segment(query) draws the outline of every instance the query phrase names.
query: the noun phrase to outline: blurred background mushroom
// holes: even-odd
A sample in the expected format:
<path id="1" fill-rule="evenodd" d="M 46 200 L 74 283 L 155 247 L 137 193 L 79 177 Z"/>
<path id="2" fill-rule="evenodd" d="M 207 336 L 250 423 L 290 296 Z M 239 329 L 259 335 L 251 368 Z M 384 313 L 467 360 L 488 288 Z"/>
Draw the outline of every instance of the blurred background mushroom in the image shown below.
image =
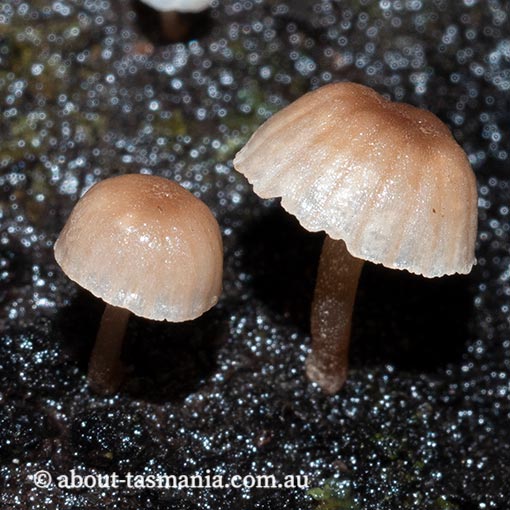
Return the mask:
<path id="1" fill-rule="evenodd" d="M 222 241 L 218 223 L 206 205 L 192 194 L 177 184 L 164 178 L 146 175 L 131 174 L 107 179 L 93 186 L 76 204 L 54 247 L 55 258 L 68 277 L 107 303 L 89 364 L 88 378 L 90 386 L 98 392 L 109 393 L 116 390 L 122 379 L 121 349 L 130 313 L 153 320 L 181 322 L 197 318 L 216 304 L 221 292 L 223 256 Z"/>
<path id="2" fill-rule="evenodd" d="M 161 33 L 164 39 L 170 42 L 176 42 L 185 40 L 189 35 L 191 29 L 196 19 L 196 15 L 206 10 L 211 4 L 211 0 L 141 0 L 142 2 L 158 12 L 159 14 Z"/>
<path id="3" fill-rule="evenodd" d="M 307 361 L 307 376 L 329 393 L 336 393 L 346 381 L 352 312 L 359 276 L 365 260 L 428 277 L 469 273 L 475 261 L 474 252 L 477 224 L 477 195 L 475 178 L 465 153 L 455 141 L 446 125 L 430 112 L 402 103 L 390 102 L 370 88 L 354 83 L 336 83 L 307 94 L 276 114 L 259 128 L 234 160 L 235 168 L 246 176 L 257 194 L 263 198 L 281 197 L 281 204 L 309 231 L 326 230 L 311 313 L 312 349 Z"/>

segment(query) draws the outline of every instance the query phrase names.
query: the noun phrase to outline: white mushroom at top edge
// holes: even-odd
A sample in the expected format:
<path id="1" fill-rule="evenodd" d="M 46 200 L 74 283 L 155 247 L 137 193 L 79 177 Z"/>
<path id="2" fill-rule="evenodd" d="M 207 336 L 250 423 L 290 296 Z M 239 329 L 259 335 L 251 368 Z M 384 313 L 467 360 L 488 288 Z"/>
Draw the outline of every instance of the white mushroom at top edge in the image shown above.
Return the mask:
<path id="1" fill-rule="evenodd" d="M 156 10 L 163 12 L 174 11 L 186 13 L 200 12 L 211 6 L 211 0 L 140 0 L 144 3 Z"/>

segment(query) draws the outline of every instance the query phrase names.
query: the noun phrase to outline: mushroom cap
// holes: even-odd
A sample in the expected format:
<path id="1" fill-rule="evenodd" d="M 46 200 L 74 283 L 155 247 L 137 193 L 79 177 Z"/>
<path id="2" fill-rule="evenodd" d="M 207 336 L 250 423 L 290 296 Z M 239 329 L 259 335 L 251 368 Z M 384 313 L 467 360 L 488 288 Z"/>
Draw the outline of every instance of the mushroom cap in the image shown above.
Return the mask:
<path id="1" fill-rule="evenodd" d="M 208 8 L 211 4 L 211 0 L 140 0 L 144 3 L 156 10 L 163 12 L 174 11 L 186 13 L 200 12 Z"/>
<path id="2" fill-rule="evenodd" d="M 218 224 L 208 207 L 191 193 L 172 181 L 149 175 L 130 174 L 104 180 L 91 188 L 76 204 L 54 247 L 56 261 L 70 278 L 109 304 L 127 309 L 137 315 L 151 319 L 179 322 L 196 318 L 215 305 L 221 292 L 223 253 L 221 236 Z"/>
<path id="3" fill-rule="evenodd" d="M 469 272 L 475 262 L 474 252 L 477 224 L 477 193 L 475 177 L 465 153 L 455 141 L 446 125 L 430 112 L 402 103 L 390 102 L 370 88 L 354 83 L 337 83 L 322 87 L 303 96 L 276 114 L 261 126 L 234 159 L 234 167 L 246 176 L 257 194 L 263 198 L 281 197 L 282 206 L 297 218 L 308 231 L 324 230 L 331 238 L 344 240 L 349 251 L 355 257 L 429 277 Z"/>

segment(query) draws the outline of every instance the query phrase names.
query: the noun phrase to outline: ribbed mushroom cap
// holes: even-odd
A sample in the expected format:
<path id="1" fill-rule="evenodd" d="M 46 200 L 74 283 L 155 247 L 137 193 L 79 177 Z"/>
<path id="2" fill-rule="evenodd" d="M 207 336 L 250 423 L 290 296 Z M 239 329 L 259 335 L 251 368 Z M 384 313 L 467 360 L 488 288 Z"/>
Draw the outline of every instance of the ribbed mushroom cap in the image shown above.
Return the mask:
<path id="1" fill-rule="evenodd" d="M 140 0 L 144 3 L 156 10 L 163 12 L 174 11 L 186 13 L 187 12 L 199 12 L 208 8 L 211 4 L 211 0 Z"/>
<path id="2" fill-rule="evenodd" d="M 234 160 L 234 167 L 246 176 L 257 194 L 263 198 L 281 197 L 282 206 L 296 217 L 308 231 L 325 230 L 330 237 L 344 240 L 350 253 L 355 257 L 429 277 L 469 272 L 475 262 L 474 251 L 477 223 L 477 194 L 475 178 L 465 153 L 456 142 L 445 124 L 430 112 L 402 103 L 390 102 L 368 87 L 352 83 L 339 83 L 325 86 L 302 97 L 272 117 L 258 129 Z"/>
<path id="3" fill-rule="evenodd" d="M 206 205 L 178 184 L 163 178 L 145 175 L 131 174 L 108 179 L 93 186 L 77 203 L 55 245 L 55 258 L 66 274 L 73 280 L 111 305 L 125 308 L 137 315 L 151 319 L 178 322 L 192 319 L 201 315 L 216 303 L 221 292 L 223 255 L 221 234 L 216 220 Z"/>

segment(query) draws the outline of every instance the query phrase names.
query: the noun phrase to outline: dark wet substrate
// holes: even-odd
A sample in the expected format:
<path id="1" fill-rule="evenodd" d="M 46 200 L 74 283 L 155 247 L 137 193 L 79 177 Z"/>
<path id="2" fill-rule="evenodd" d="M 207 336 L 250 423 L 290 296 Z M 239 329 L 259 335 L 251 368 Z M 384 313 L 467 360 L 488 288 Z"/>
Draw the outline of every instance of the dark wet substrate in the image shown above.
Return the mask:
<path id="1" fill-rule="evenodd" d="M 509 2 L 375 1 L 217 1 L 189 43 L 165 45 L 144 16 L 154 15 L 128 1 L 23 2 L 14 0 L 0 5 L 0 332 L 0 480 L 2 509 L 186 509 L 253 508 L 394 510 L 398 509 L 507 509 L 510 496 L 510 270 L 509 173 L 510 7 Z M 231 158 L 264 119 L 308 90 L 339 79 L 359 81 L 393 98 L 430 109 L 449 125 L 471 159 L 479 184 L 480 212 L 478 264 L 470 276 L 427 281 L 372 265 L 364 269 L 355 313 L 350 380 L 340 395 L 328 398 L 304 379 L 303 364 L 309 347 L 308 312 L 322 236 L 305 232 L 273 202 L 259 201 L 243 178 L 232 170 Z M 124 357 L 131 371 L 120 393 L 111 399 L 91 395 L 85 383 L 86 365 L 103 305 L 68 280 L 53 261 L 52 244 L 77 198 L 90 185 L 109 176 L 130 171 L 171 177 L 198 195 L 212 208 L 222 227 L 226 252 L 224 293 L 220 305 L 192 324 L 174 325 L 135 318 L 130 322 Z M 79 473 L 196 474 L 307 474 L 315 500 L 303 490 L 68 490 L 35 488 L 29 476 L 43 468 L 56 476 L 75 468 Z"/>

